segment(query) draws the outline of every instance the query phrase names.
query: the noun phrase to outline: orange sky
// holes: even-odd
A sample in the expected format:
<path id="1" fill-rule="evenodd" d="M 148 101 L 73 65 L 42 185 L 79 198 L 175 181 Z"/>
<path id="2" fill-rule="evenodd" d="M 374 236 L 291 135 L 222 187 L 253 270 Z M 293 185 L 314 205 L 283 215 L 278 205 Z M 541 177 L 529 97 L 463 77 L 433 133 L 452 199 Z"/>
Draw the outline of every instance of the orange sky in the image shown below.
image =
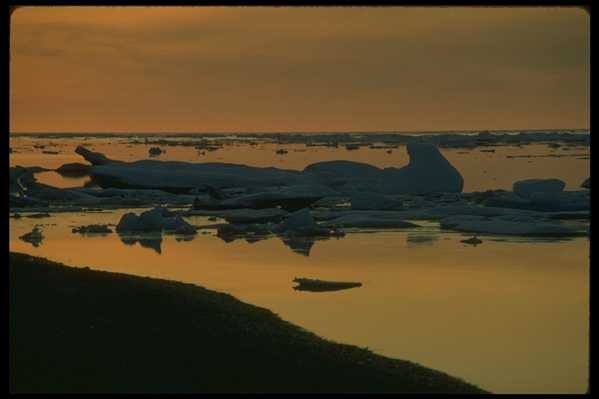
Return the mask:
<path id="1" fill-rule="evenodd" d="M 13 12 L 11 29 L 10 132 L 115 132 L 328 131 L 589 128 L 589 15 L 581 8 L 346 7 L 23 7 Z"/>

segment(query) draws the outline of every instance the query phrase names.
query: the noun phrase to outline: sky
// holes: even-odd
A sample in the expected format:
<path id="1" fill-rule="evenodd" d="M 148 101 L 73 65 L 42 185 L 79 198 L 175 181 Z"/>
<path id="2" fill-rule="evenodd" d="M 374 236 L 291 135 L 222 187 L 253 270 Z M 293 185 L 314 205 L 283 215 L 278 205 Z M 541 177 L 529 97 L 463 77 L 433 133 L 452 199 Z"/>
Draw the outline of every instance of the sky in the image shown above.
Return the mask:
<path id="1" fill-rule="evenodd" d="M 11 20 L 10 77 L 10 132 L 218 132 L 415 131 L 590 128 L 590 17 L 584 9 L 565 7 L 90 7 L 30 6 L 14 10 Z"/>

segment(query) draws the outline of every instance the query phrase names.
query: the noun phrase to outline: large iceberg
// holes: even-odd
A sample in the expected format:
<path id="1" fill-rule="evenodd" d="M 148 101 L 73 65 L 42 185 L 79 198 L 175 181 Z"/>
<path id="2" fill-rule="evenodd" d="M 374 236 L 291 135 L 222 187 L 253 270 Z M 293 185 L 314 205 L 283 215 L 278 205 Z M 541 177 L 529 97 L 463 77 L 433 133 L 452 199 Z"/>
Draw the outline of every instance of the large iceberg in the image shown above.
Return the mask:
<path id="1" fill-rule="evenodd" d="M 394 168 L 386 168 L 383 172 L 383 178 L 384 184 L 381 191 L 388 194 L 416 193 L 420 194 L 434 192 L 461 192 L 463 189 L 463 178 L 459 172 L 454 168 L 440 152 L 437 147 L 431 144 L 408 144 L 407 150 L 410 157 L 410 161 L 408 165 L 400 169 Z"/>
<path id="2" fill-rule="evenodd" d="M 375 191 L 386 194 L 405 194 L 409 193 L 422 194 L 436 192 L 461 192 L 463 188 L 463 177 L 447 160 L 433 144 L 414 143 L 406 145 L 410 159 L 409 164 L 401 168 L 393 167 L 382 169 L 366 164 L 348 161 L 335 161 L 321 162 L 305 167 L 304 172 L 318 176 L 322 182 L 338 189 L 342 188 L 348 191 Z"/>
<path id="3" fill-rule="evenodd" d="M 360 191 L 379 192 L 385 194 L 448 192 L 461 192 L 463 188 L 463 179 L 459 172 L 444 158 L 435 145 L 415 143 L 407 146 L 410 162 L 406 167 L 381 169 L 374 166 L 358 162 L 342 161 L 319 162 L 308 166 L 302 171 L 280 169 L 273 167 L 263 168 L 224 163 L 195 163 L 168 161 L 146 160 L 131 162 L 116 161 L 109 159 L 102 154 L 93 152 L 80 146 L 75 150 L 93 165 L 90 172 L 93 179 L 102 187 L 135 188 L 159 189 L 179 193 L 188 193 L 199 188 L 210 187 L 216 188 L 235 187 L 251 188 L 257 191 L 285 186 L 318 187 L 326 186 L 335 190 L 355 192 Z"/>

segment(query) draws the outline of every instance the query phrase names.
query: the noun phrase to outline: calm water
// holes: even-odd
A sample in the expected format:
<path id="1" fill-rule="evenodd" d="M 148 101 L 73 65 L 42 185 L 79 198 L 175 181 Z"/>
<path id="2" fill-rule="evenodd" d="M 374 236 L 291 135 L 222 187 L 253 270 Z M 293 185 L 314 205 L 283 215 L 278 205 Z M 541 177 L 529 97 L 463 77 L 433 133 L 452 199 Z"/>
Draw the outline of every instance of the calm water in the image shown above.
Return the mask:
<path id="1" fill-rule="evenodd" d="M 271 309 L 285 319 L 332 340 L 364 346 L 380 354 L 414 361 L 459 377 L 496 393 L 584 393 L 588 383 L 589 275 L 589 240 L 585 238 L 557 241 L 478 236 L 485 242 L 475 248 L 461 243 L 462 234 L 439 231 L 437 223 L 426 222 L 418 230 L 347 234 L 344 238 L 315 242 L 308 257 L 294 252 L 277 237 L 250 244 L 242 239 L 226 244 L 211 231 L 186 242 L 175 236 L 163 235 L 159 251 L 139 244 L 127 245 L 115 234 L 85 237 L 71 233 L 73 226 L 95 223 L 117 223 L 125 209 L 114 212 L 57 214 L 45 219 L 10 219 L 10 249 L 78 266 L 189 282 L 231 294 L 246 302 Z M 568 151 L 537 145 L 521 147 L 496 147 L 496 153 L 459 150 L 442 150 L 445 155 L 464 175 L 467 191 L 494 188 L 510 188 L 513 181 L 528 177 L 558 177 L 564 179 L 573 190 L 589 175 L 589 161 L 574 157 L 507 159 L 505 155 L 563 153 Z M 391 152 L 364 148 L 356 151 L 328 148 L 306 148 L 302 145 L 284 145 L 290 153 L 279 157 L 273 152 L 278 146 L 270 143 L 248 151 L 248 146 L 231 146 L 199 157 L 193 148 L 167 147 L 167 153 L 159 159 L 232 162 L 299 169 L 312 162 L 329 159 L 350 159 L 386 166 L 401 166 L 408 162 L 404 146 Z M 80 162 L 82 158 L 72 153 L 73 143 L 57 140 L 61 155 L 42 154 L 40 149 L 26 150 L 27 140 L 10 143 L 19 153 L 11 154 L 11 164 L 57 167 L 66 162 Z M 315 293 L 292 290 L 292 278 L 301 277 L 364 282 L 362 287 L 343 291 Z M 116 159 L 147 159 L 146 145 L 115 145 L 108 140 L 94 142 L 92 147 Z M 46 239 L 37 248 L 16 238 L 32 229 L 35 224 L 41 224 Z M 67 185 L 80 185 L 82 180 L 59 179 L 48 172 L 45 179 Z M 186 218 L 194 225 L 213 224 L 204 217 Z M 573 153 L 588 153 L 588 147 L 568 150 Z"/>

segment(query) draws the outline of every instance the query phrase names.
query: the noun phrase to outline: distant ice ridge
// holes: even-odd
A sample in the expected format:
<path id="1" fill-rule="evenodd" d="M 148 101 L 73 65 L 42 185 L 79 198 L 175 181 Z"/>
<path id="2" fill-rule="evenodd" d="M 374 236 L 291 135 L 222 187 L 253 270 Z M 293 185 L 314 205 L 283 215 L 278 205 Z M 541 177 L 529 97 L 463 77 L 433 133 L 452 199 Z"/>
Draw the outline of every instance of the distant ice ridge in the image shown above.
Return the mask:
<path id="1" fill-rule="evenodd" d="M 57 133 L 29 134 L 25 133 L 11 134 L 11 137 L 25 137 L 46 139 L 55 138 L 65 138 L 81 140 L 85 138 L 110 138 L 143 139 L 152 144 L 163 142 L 168 145 L 177 145 L 200 140 L 223 141 L 238 141 L 249 142 L 253 141 L 274 142 L 283 144 L 292 143 L 365 143 L 384 142 L 398 144 L 421 143 L 429 143 L 444 147 L 473 147 L 478 145 L 501 144 L 512 144 L 542 142 L 554 142 L 579 143 L 583 145 L 590 145 L 590 135 L 588 130 L 566 129 L 554 130 L 493 131 L 409 132 L 323 132 L 307 133 L 303 132 L 261 133 L 180 133 L 163 134 L 151 133 Z"/>

